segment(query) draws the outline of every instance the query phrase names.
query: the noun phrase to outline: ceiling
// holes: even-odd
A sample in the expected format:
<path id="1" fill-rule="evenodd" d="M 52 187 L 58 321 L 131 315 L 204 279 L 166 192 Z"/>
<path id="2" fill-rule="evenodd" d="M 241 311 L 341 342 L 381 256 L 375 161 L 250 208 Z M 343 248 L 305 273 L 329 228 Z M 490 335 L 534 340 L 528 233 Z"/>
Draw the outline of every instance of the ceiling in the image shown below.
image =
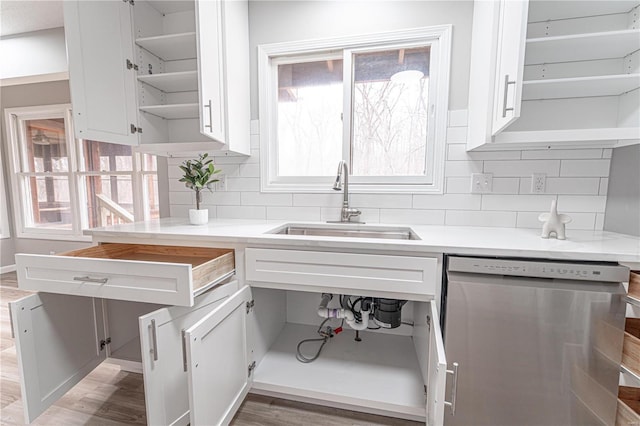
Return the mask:
<path id="1" fill-rule="evenodd" d="M 26 32 L 35 31 L 59 27 L 63 26 L 63 22 L 62 0 L 0 0 L 0 36 L 6 36 Z"/>

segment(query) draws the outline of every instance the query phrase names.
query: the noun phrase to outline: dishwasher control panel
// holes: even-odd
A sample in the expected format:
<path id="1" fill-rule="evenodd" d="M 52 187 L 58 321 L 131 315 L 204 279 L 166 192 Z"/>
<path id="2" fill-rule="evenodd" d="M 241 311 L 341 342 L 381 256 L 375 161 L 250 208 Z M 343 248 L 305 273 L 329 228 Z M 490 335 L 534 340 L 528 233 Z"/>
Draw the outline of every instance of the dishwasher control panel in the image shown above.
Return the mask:
<path id="1" fill-rule="evenodd" d="M 614 264 L 608 264 L 581 262 L 564 262 L 518 259 L 483 258 L 450 256 L 448 260 L 448 271 L 455 272 L 464 272 L 484 274 L 516 276 L 555 279 L 566 279 L 605 282 L 617 282 L 628 281 L 629 271 L 627 267 Z"/>

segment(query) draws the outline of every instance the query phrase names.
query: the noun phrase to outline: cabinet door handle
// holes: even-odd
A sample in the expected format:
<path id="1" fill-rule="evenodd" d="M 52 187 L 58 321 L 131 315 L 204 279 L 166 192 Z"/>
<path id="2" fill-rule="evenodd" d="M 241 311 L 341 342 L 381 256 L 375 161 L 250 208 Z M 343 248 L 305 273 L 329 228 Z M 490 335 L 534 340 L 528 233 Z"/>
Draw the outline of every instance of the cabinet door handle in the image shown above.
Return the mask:
<path id="1" fill-rule="evenodd" d="M 507 111 L 514 111 L 514 107 L 508 108 L 507 109 L 508 88 L 508 86 L 512 84 L 515 85 L 517 81 L 510 81 L 509 78 L 509 74 L 505 75 L 504 91 L 503 102 L 503 106 L 502 117 L 505 118 L 506 116 Z"/>
<path id="2" fill-rule="evenodd" d="M 451 392 L 451 402 L 445 401 L 444 400 L 444 404 L 451 407 L 451 414 L 455 416 L 456 406 L 457 391 L 458 369 L 459 365 L 456 361 L 453 364 L 453 370 L 446 370 L 446 374 L 452 374 L 453 378 Z"/>
<path id="3" fill-rule="evenodd" d="M 152 319 L 150 324 L 151 330 L 152 343 L 153 349 L 152 347 L 153 355 L 153 360 L 156 361 L 158 360 L 158 348 L 157 341 L 156 324 L 155 319 Z"/>
<path id="4" fill-rule="evenodd" d="M 76 281 L 87 282 L 103 284 L 107 283 L 107 282 L 109 278 L 93 278 L 89 276 L 83 276 L 81 277 L 73 277 L 73 280 Z"/>
<path id="5" fill-rule="evenodd" d="M 209 99 L 208 104 L 204 105 L 204 108 L 208 108 L 209 110 L 209 122 L 208 126 L 206 123 L 204 126 L 205 128 L 209 128 L 210 131 L 213 131 L 212 109 L 212 100 L 210 100 Z"/>
<path id="6" fill-rule="evenodd" d="M 187 359 L 186 348 L 186 333 L 184 329 L 182 331 L 182 347 L 183 363 L 183 367 L 184 373 L 188 371 Z"/>
<path id="7" fill-rule="evenodd" d="M 13 316 L 11 306 L 9 306 L 9 318 L 10 324 L 11 338 L 14 338 L 15 340 L 15 335 L 13 321 Z"/>

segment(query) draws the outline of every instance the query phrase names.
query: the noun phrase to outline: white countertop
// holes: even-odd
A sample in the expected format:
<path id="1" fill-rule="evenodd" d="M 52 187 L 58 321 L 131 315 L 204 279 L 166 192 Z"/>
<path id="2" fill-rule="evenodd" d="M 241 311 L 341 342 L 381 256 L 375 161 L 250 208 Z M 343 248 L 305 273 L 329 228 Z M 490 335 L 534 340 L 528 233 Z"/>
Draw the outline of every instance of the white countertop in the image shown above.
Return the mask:
<path id="1" fill-rule="evenodd" d="M 151 243 L 147 240 L 178 241 L 202 245 L 255 245 L 321 247 L 332 247 L 338 249 L 405 251 L 420 253 L 440 253 L 474 255 L 543 258 L 574 260 L 640 262 L 640 238 L 622 234 L 603 231 L 588 231 L 568 230 L 566 240 L 542 239 L 538 229 L 475 227 L 374 224 L 369 226 L 388 226 L 411 227 L 421 240 L 386 240 L 366 238 L 312 236 L 276 235 L 267 233 L 288 223 L 304 223 L 322 225 L 322 222 L 268 221 L 224 219 L 211 219 L 207 226 L 191 226 L 186 218 L 167 218 L 88 230 L 85 234 L 92 235 L 95 242 L 132 242 Z"/>

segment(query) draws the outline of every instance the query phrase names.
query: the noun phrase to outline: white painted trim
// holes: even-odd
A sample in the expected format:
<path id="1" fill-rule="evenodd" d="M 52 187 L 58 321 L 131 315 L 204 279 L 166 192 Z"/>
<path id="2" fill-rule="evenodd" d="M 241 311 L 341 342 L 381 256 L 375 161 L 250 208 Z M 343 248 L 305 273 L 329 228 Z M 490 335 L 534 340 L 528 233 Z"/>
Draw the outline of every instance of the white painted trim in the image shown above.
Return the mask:
<path id="1" fill-rule="evenodd" d="M 9 204 L 7 195 L 5 189 L 4 168 L 3 165 L 3 153 L 1 148 L 0 150 L 0 216 L 0 239 L 5 239 L 11 237 L 10 226 L 8 216 L 9 218 L 8 206 Z"/>
<path id="2" fill-rule="evenodd" d="M 69 80 L 69 75 L 68 71 L 61 72 L 44 74 L 25 76 L 8 78 L 0 79 L 0 87 L 5 87 L 19 85 L 39 83 Z"/>
<path id="3" fill-rule="evenodd" d="M 365 184 L 358 185 L 356 177 L 351 188 L 352 192 L 365 192 L 382 193 L 386 192 L 425 193 L 444 193 L 444 167 L 446 146 L 451 52 L 451 25 L 438 25 L 438 26 L 360 35 L 269 44 L 258 46 L 258 71 L 260 130 L 260 180 L 262 192 L 325 192 L 328 187 L 324 180 L 330 185 L 332 178 L 308 177 L 296 178 L 295 182 L 276 176 L 277 158 L 269 153 L 276 152 L 276 130 L 274 101 L 277 82 L 272 58 L 285 56 L 289 58 L 302 55 L 313 55 L 340 49 L 343 53 L 344 67 L 348 69 L 348 52 L 354 49 L 391 48 L 420 43 L 431 44 L 431 69 L 438 69 L 430 79 L 430 87 L 429 92 L 434 94 L 435 101 L 431 106 L 430 131 L 428 153 L 432 154 L 429 163 L 433 178 L 425 177 L 425 182 L 420 182 L 407 178 L 387 178 L 380 184 L 366 178 L 360 178 Z M 344 118 L 343 146 L 350 136 L 349 120 Z M 345 96 L 343 111 L 345 117 L 349 116 L 346 112 L 350 103 Z"/>
<path id="4" fill-rule="evenodd" d="M 16 271 L 17 268 L 15 264 L 12 265 L 0 266 L 0 274 L 3 274 Z"/>

